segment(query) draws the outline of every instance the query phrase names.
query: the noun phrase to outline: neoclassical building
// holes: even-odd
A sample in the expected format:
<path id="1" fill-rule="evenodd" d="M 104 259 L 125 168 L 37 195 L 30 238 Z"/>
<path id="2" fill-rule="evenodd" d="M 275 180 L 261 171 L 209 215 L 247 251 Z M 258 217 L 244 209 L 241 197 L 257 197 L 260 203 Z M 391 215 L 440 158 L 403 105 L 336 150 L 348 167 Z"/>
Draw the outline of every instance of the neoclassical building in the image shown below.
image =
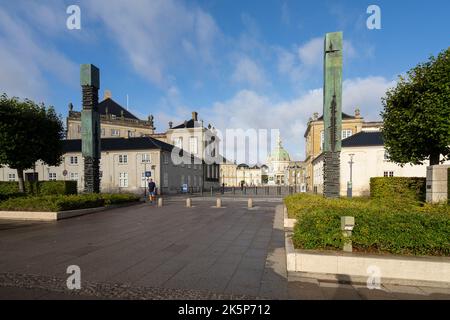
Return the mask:
<path id="1" fill-rule="evenodd" d="M 306 171 L 305 175 L 307 191 L 313 191 L 315 175 L 313 168 L 313 162 L 316 157 L 322 153 L 322 148 L 324 140 L 324 129 L 323 116 L 319 117 L 319 113 L 314 113 L 313 117 L 309 119 L 306 130 L 304 135 L 306 152 L 305 163 Z M 343 140 L 361 131 L 379 131 L 382 125 L 382 122 L 366 122 L 362 116 L 361 116 L 359 108 L 356 108 L 353 116 L 342 112 L 342 129 L 341 136 Z"/>
<path id="2" fill-rule="evenodd" d="M 267 160 L 268 172 L 268 185 L 283 185 L 287 184 L 286 170 L 287 170 L 290 164 L 290 157 L 288 152 L 283 148 L 281 139 L 279 136 L 277 139 L 277 144 L 274 150 L 272 151 Z"/>
<path id="3" fill-rule="evenodd" d="M 147 179 L 146 172 L 150 173 L 160 191 L 168 193 L 178 192 L 182 186 L 186 184 L 196 190 L 213 186 L 219 187 L 219 169 L 220 161 L 217 160 L 220 140 L 217 138 L 215 130 L 211 125 L 204 127 L 203 122 L 198 120 L 198 113 L 192 112 L 192 118 L 174 127 L 170 122 L 168 131 L 156 133 L 152 115 L 146 120 L 141 120 L 112 99 L 110 91 L 106 91 L 104 98 L 98 105 L 101 121 L 100 125 L 101 133 L 101 157 L 100 161 L 101 181 L 101 192 L 125 192 L 144 193 Z M 66 123 L 66 140 L 64 140 L 64 153 L 61 164 L 56 167 L 48 167 L 38 160 L 33 169 L 25 170 L 25 179 L 36 178 L 40 180 L 74 180 L 78 182 L 78 189 L 80 193 L 84 188 L 83 158 L 81 152 L 81 112 L 75 110 L 70 103 Z M 8 167 L 0 167 L 0 181 L 18 181 L 17 172 Z"/>

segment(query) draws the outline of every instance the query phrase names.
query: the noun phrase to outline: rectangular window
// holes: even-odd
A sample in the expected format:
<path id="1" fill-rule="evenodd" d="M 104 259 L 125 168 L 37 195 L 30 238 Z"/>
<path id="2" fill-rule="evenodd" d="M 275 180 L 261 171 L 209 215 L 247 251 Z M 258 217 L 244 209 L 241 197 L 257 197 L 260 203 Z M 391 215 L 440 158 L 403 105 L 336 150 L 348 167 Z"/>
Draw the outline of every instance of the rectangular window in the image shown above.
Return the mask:
<path id="1" fill-rule="evenodd" d="M 105 129 L 103 128 L 101 128 L 101 136 L 105 136 Z"/>
<path id="2" fill-rule="evenodd" d="M 394 176 L 394 172 L 392 171 L 384 171 L 384 177 L 393 177 Z"/>
<path id="3" fill-rule="evenodd" d="M 190 137 L 189 142 L 189 152 L 192 154 L 197 154 L 198 152 L 198 142 L 197 137 Z"/>
<path id="4" fill-rule="evenodd" d="M 320 150 L 324 149 L 323 148 L 324 140 L 324 131 L 322 130 L 320 134 Z"/>
<path id="5" fill-rule="evenodd" d="M 168 173 L 166 172 L 164 172 L 163 177 L 163 185 L 164 187 L 168 187 L 169 183 Z"/>
<path id="6" fill-rule="evenodd" d="M 142 163 L 150 163 L 151 161 L 151 159 L 150 154 L 142 154 Z"/>
<path id="7" fill-rule="evenodd" d="M 169 157 L 168 153 L 164 152 L 163 155 L 163 160 L 164 164 L 168 164 L 169 162 Z"/>
<path id="8" fill-rule="evenodd" d="M 10 173 L 9 175 L 8 173 L 8 181 L 15 181 L 15 174 L 14 173 Z"/>
<path id="9" fill-rule="evenodd" d="M 182 137 L 178 137 L 180 138 L 175 138 L 174 141 L 175 148 L 176 147 L 180 149 L 184 148 L 183 147 L 183 141 Z"/>
<path id="10" fill-rule="evenodd" d="M 126 155 L 119 155 L 119 164 L 127 164 L 128 162 L 128 156 Z"/>
<path id="11" fill-rule="evenodd" d="M 76 156 L 70 156 L 70 164 L 73 165 L 77 165 L 78 163 L 78 157 Z"/>
<path id="12" fill-rule="evenodd" d="M 352 134 L 352 130 L 350 129 L 344 129 L 346 130 L 342 130 L 342 139 L 345 139 L 351 136 Z"/>
<path id="13" fill-rule="evenodd" d="M 70 172 L 70 180 L 72 180 L 77 181 L 78 179 L 78 173 L 76 173 L 72 172 L 71 174 Z"/>
<path id="14" fill-rule="evenodd" d="M 49 173 L 49 180 L 56 180 L 56 173 Z"/>
<path id="15" fill-rule="evenodd" d="M 127 173 L 121 172 L 123 173 L 119 173 L 119 187 L 128 187 L 128 173 Z"/>
<path id="16" fill-rule="evenodd" d="M 120 130 L 116 129 L 111 129 L 111 136 L 120 136 Z"/>

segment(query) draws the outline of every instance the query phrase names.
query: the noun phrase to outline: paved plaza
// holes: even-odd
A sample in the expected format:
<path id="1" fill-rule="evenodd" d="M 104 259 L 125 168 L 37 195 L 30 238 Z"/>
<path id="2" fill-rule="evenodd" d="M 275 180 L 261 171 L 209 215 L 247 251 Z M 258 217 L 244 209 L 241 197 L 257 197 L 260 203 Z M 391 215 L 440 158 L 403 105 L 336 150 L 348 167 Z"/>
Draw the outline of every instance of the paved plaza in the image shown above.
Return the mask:
<path id="1" fill-rule="evenodd" d="M 224 208 L 213 208 L 214 200 L 193 200 L 193 208 L 185 208 L 183 201 L 168 201 L 162 209 L 148 203 L 120 208 L 51 223 L 34 222 L 0 221 L 0 299 L 92 299 L 96 298 L 141 299 L 450 299 L 450 290 L 437 288 L 396 286 L 383 286 L 381 290 L 368 290 L 364 284 L 341 284 L 303 278 L 287 274 L 284 241 L 283 216 L 274 208 L 281 203 L 274 201 L 257 201 L 253 209 L 248 209 L 246 201 L 223 201 Z M 69 291 L 66 286 L 66 268 L 72 264 L 81 268 L 81 290 Z"/>

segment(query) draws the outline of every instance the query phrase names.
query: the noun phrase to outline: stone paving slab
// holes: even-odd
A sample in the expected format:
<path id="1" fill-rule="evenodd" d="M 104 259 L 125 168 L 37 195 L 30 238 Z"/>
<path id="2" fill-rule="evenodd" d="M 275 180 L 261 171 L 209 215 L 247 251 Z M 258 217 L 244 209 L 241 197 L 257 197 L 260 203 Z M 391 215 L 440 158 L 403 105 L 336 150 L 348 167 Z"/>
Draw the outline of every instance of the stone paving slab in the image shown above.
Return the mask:
<path id="1" fill-rule="evenodd" d="M 370 290 L 363 284 L 340 284 L 299 277 L 287 273 L 282 210 L 275 210 L 276 202 L 259 203 L 258 208 L 248 209 L 238 201 L 228 202 L 223 210 L 211 210 L 209 201 L 198 201 L 193 208 L 185 208 L 181 202 L 166 203 L 162 209 L 146 204 L 112 210 L 53 223 L 39 223 L 0 221 L 0 299 L 78 299 L 82 298 L 131 299 L 352 299 L 450 299 L 450 289 L 404 286 L 382 286 L 381 290 Z M 80 265 L 82 274 L 82 289 L 79 293 L 65 289 L 66 267 L 73 264 Z"/>

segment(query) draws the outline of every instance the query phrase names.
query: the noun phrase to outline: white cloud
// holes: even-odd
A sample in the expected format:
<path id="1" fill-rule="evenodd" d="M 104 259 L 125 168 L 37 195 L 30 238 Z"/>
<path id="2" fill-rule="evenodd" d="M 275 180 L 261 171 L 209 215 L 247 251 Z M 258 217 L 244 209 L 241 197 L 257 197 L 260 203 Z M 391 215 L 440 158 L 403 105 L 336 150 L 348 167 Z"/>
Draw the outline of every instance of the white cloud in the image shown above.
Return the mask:
<path id="1" fill-rule="evenodd" d="M 322 113 L 323 105 L 322 88 L 309 91 L 293 100 L 275 101 L 266 95 L 262 95 L 250 90 L 242 90 L 238 92 L 229 100 L 215 103 L 211 107 L 201 111 L 215 127 L 223 131 L 227 129 L 279 129 L 285 146 L 292 158 L 303 160 L 305 144 L 303 135 L 306 129 L 307 122 L 314 112 Z M 343 84 L 343 111 L 350 114 L 354 113 L 355 107 L 360 107 L 362 115 L 366 121 L 380 120 L 379 114 L 381 110 L 381 99 L 389 87 L 393 86 L 396 82 L 380 77 L 346 79 Z"/>
<path id="2" fill-rule="evenodd" d="M 138 1 L 98 0 L 89 2 L 89 13 L 99 18 L 104 24 L 111 40 L 118 44 L 129 60 L 136 73 L 158 86 L 166 89 L 172 85 L 174 81 L 171 75 L 171 66 L 180 63 L 185 63 L 186 55 L 199 64 L 215 62 L 212 55 L 214 42 L 219 32 L 214 20 L 209 14 L 198 8 L 192 8 L 173 0 Z"/>
<path id="3" fill-rule="evenodd" d="M 22 98 L 28 98 L 40 101 L 46 100 L 50 91 L 47 80 L 47 76 L 50 75 L 68 85 L 75 85 L 73 75 L 77 73 L 77 66 L 63 54 L 58 51 L 49 43 L 48 39 L 44 37 L 31 26 L 27 22 L 22 15 L 15 13 L 17 12 L 9 13 L 4 9 L 0 8 L 0 56 L 0 88 L 10 96 L 18 96 Z M 43 10 L 45 16 L 52 16 L 51 12 L 47 10 Z"/>
<path id="4" fill-rule="evenodd" d="M 264 70 L 261 66 L 257 65 L 251 58 L 244 56 L 239 58 L 237 62 L 233 73 L 231 77 L 232 81 L 239 84 L 249 85 L 251 87 L 255 88 L 262 87 L 268 84 Z"/>
<path id="5" fill-rule="evenodd" d="M 298 48 L 298 55 L 301 63 L 307 66 L 315 66 L 320 65 L 323 61 L 323 54 L 324 42 L 323 38 L 313 38 Z"/>

